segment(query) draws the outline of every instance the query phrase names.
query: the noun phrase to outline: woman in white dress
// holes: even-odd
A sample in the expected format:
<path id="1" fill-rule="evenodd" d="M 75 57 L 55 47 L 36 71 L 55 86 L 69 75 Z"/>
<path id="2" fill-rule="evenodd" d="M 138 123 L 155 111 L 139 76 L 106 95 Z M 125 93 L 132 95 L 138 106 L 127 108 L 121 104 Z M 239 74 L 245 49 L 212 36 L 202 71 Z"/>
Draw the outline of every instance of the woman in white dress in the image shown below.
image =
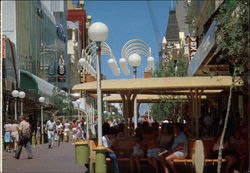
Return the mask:
<path id="1" fill-rule="evenodd" d="M 17 121 L 18 120 L 13 120 L 13 124 L 11 126 L 11 136 L 14 142 L 14 151 L 15 153 L 18 145 L 19 139 L 19 135 L 18 131 L 19 129 L 19 125 Z"/>
<path id="2" fill-rule="evenodd" d="M 61 124 L 60 120 L 57 120 L 56 123 L 56 131 L 55 136 L 54 140 L 55 138 L 55 142 L 59 148 L 60 145 L 60 141 L 61 141 L 60 137 L 62 133 L 63 127 L 62 122 Z"/>

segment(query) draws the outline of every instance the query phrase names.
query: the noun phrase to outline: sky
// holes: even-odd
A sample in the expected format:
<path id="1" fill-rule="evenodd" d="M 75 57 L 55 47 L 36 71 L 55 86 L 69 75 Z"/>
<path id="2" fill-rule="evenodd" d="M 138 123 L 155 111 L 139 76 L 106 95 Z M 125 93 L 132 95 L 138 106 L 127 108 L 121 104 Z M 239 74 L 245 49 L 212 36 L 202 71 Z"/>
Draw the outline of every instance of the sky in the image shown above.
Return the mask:
<path id="1" fill-rule="evenodd" d="M 171 7 L 171 1 L 168 0 L 164 1 L 121 1 L 92 1 L 88 0 L 90 1 L 85 1 L 85 7 L 87 14 L 92 16 L 92 23 L 97 22 L 103 22 L 108 26 L 109 30 L 109 35 L 106 41 L 112 49 L 118 64 L 121 57 L 121 52 L 122 48 L 126 42 L 132 39 L 139 39 L 145 41 L 152 50 L 152 56 L 155 58 L 156 66 L 159 61 L 159 57 L 158 54 L 160 50 L 160 43 L 162 39 L 166 32 L 167 23 L 168 19 L 168 14 Z M 113 75 L 111 70 L 108 65 L 108 57 L 104 56 L 101 58 L 102 64 L 102 68 L 101 70 L 104 75 L 106 75 L 107 79 L 117 79 L 132 78 L 132 68 L 130 71 L 130 76 L 125 76 L 122 71 L 120 76 Z M 137 78 L 143 78 L 143 73 L 146 67 L 146 57 L 142 55 L 142 64 L 138 67 Z"/>

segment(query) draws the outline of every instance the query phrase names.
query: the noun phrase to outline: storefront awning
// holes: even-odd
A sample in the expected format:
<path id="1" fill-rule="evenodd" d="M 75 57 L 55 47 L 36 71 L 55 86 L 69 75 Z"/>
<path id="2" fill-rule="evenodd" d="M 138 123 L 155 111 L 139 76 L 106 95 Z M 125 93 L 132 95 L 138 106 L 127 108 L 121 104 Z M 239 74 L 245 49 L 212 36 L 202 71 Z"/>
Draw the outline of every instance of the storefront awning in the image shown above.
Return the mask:
<path id="1" fill-rule="evenodd" d="M 42 96 L 51 97 L 53 93 L 53 90 L 55 86 L 40 78 L 36 76 L 31 73 L 24 70 L 20 70 L 20 88 L 26 90 L 28 90 L 34 93 Z"/>

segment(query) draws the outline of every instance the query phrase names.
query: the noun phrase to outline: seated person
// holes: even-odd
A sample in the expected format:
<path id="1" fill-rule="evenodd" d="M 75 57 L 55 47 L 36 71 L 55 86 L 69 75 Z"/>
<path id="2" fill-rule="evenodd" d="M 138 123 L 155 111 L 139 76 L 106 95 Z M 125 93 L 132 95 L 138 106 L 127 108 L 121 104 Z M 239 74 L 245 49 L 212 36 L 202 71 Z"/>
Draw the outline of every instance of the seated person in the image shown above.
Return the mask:
<path id="1" fill-rule="evenodd" d="M 131 156 L 130 157 L 130 167 L 131 173 L 135 172 L 134 171 L 134 164 L 132 163 L 136 162 L 137 170 L 137 172 L 141 173 L 139 172 L 143 171 L 141 169 L 140 162 L 140 158 L 144 158 L 145 154 L 145 147 L 143 141 L 141 137 L 137 137 L 136 139 L 136 143 L 133 147 L 133 152 Z"/>
<path id="2" fill-rule="evenodd" d="M 236 151 L 238 153 L 238 157 L 237 160 L 239 161 L 240 171 L 241 172 L 245 171 L 244 170 L 244 165 L 246 164 L 247 158 L 248 157 L 247 154 L 248 154 L 247 149 L 247 143 L 243 137 L 240 129 L 236 129 L 233 134 L 229 137 L 229 145 L 230 149 Z"/>
<path id="3" fill-rule="evenodd" d="M 171 150 L 167 151 L 167 150 L 159 154 L 161 164 L 165 173 L 169 173 L 168 167 L 175 173 L 176 173 L 176 171 L 173 164 L 173 160 L 176 159 L 184 159 L 187 157 L 188 153 L 188 143 L 187 138 L 184 132 L 183 133 L 183 128 L 182 124 L 178 123 L 177 123 L 173 125 L 174 135 L 175 136 L 173 145 L 172 146 Z"/>
<path id="4" fill-rule="evenodd" d="M 173 137 L 170 126 L 163 125 L 161 128 L 161 130 L 160 135 L 156 138 L 158 139 L 154 140 L 154 144 L 150 144 L 152 145 L 148 147 L 147 154 L 148 159 L 149 163 L 153 166 L 156 172 L 157 173 L 159 172 L 159 168 L 157 164 L 157 159 L 159 158 L 158 154 L 163 151 L 170 148 L 170 147 L 172 143 Z"/>
<path id="5" fill-rule="evenodd" d="M 105 130 L 105 134 L 102 138 L 102 143 L 105 148 L 106 146 L 107 151 L 106 153 L 106 157 L 111 158 L 109 159 L 113 160 L 114 167 L 114 171 L 115 173 L 119 173 L 120 171 L 119 172 L 119 167 L 117 157 L 113 150 L 111 149 L 112 143 L 111 141 L 115 138 L 116 134 L 116 130 L 114 128 L 110 127 Z"/>
<path id="6" fill-rule="evenodd" d="M 228 173 L 236 161 L 239 155 L 236 151 L 232 149 L 229 145 L 228 135 L 225 135 L 224 142 L 222 148 L 222 158 L 225 158 L 227 160 L 226 165 L 223 171 L 223 173 Z M 213 159 L 217 159 L 218 157 L 220 142 L 221 138 L 221 133 L 219 133 L 220 135 L 218 135 L 215 139 L 215 141 L 213 147 L 211 156 Z"/>

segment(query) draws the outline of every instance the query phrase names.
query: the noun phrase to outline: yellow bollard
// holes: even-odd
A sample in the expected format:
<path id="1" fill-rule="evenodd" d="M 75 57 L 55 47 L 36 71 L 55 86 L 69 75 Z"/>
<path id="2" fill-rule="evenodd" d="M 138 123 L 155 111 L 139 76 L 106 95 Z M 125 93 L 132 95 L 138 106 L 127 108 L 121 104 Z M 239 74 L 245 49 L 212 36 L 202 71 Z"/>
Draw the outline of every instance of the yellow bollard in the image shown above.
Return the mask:
<path id="1" fill-rule="evenodd" d="M 89 143 L 88 141 L 80 141 L 82 142 L 77 142 L 73 143 L 75 144 L 75 159 L 77 164 L 89 164 L 89 158 L 90 154 Z"/>
<path id="2" fill-rule="evenodd" d="M 35 142 L 36 142 L 34 133 L 32 133 L 32 146 L 35 147 Z"/>

